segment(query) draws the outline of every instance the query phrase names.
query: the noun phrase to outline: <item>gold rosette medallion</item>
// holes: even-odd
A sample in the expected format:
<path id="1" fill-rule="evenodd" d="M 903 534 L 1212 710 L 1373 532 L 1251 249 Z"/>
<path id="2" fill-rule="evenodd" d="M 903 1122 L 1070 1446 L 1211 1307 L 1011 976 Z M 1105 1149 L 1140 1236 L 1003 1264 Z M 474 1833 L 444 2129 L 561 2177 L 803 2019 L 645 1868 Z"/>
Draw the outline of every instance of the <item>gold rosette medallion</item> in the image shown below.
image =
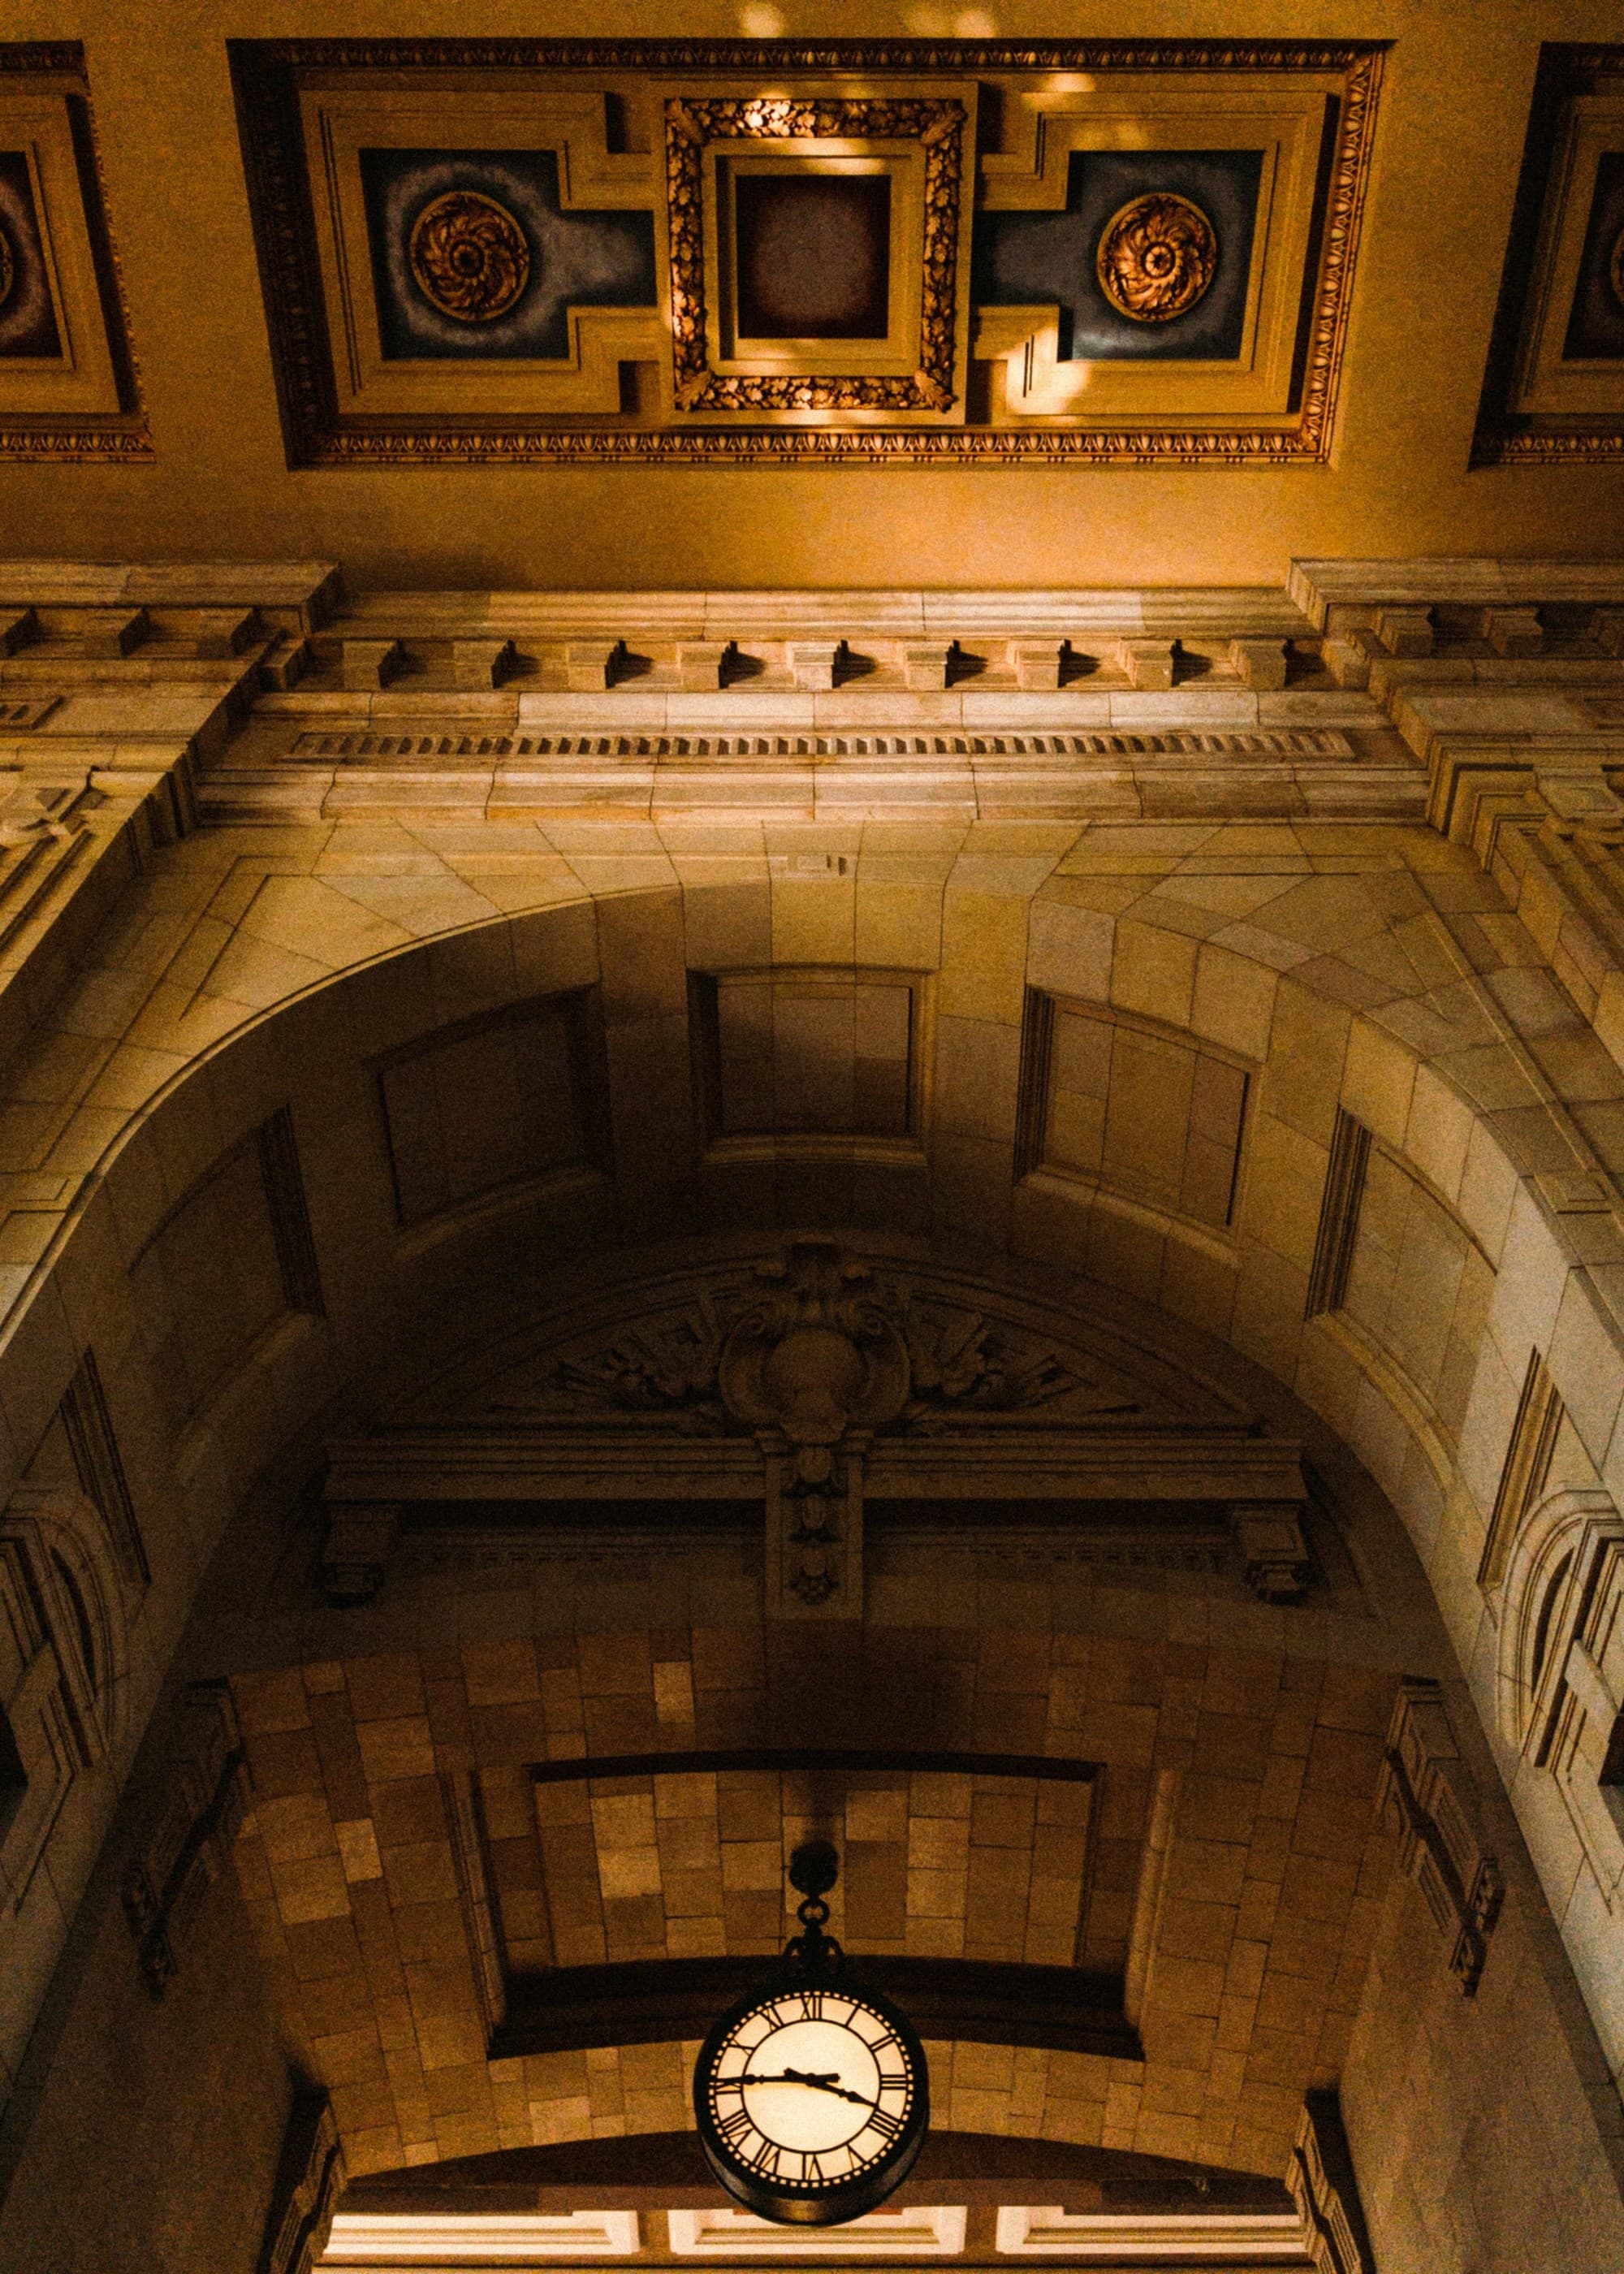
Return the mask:
<path id="1" fill-rule="evenodd" d="M 492 321 L 509 312 L 523 292 L 530 276 L 530 252 L 523 230 L 512 213 L 495 200 L 473 190 L 452 190 L 425 205 L 412 228 L 409 249 L 412 275 L 425 297 L 440 313 L 458 322 L 475 324 Z"/>
<path id="2" fill-rule="evenodd" d="M 1123 207 L 1109 222 L 1100 239 L 1096 255 L 1097 279 L 1107 299 L 1120 314 L 1138 323 L 1163 323 L 1185 314 L 1199 302 L 1213 283 L 1218 260 L 1217 238 L 1207 215 L 1192 201 L 1171 192 L 1141 195 Z"/>

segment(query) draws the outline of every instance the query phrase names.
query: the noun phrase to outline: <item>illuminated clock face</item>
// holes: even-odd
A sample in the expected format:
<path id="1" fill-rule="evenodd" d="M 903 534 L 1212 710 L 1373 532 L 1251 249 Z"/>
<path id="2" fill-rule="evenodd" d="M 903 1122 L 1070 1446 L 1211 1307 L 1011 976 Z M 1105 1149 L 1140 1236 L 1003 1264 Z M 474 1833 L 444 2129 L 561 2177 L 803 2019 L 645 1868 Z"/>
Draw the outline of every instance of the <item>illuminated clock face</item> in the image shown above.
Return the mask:
<path id="1" fill-rule="evenodd" d="M 695 2070 L 695 2099 L 702 2141 L 712 2169 L 729 2191 L 763 2216 L 794 2223 L 835 2223 L 874 2208 L 906 2175 L 929 2123 L 923 2052 L 905 2018 L 876 1994 L 836 1988 L 796 1988 L 747 2002 L 723 2018 L 706 2041 Z"/>

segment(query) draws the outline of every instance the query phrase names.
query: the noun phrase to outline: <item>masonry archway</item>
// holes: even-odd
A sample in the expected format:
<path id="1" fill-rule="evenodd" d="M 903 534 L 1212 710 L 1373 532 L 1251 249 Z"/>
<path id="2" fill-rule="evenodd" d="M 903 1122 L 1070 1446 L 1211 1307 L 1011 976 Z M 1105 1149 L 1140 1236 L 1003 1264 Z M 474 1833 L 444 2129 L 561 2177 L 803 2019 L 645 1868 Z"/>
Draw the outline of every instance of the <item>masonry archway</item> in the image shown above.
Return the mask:
<path id="1" fill-rule="evenodd" d="M 1568 1621 L 1562 1666 L 1600 1669 L 1553 1786 L 1506 1772 L 1531 1864 L 1477 1728 L 1543 1502 L 1605 1489 L 1618 1367 L 1606 1321 L 1605 1154 L 1623 1078 L 1472 854 L 1414 823 L 885 821 L 739 832 L 599 819 L 462 839 L 401 818 L 266 832 L 220 807 L 207 831 L 161 847 L 18 1058 L 12 1322 L 0 1367 L 21 1495 L 78 1492 L 128 1623 L 129 1734 L 102 1790 L 68 1763 L 61 1818 L 89 1837 L 169 1667 L 184 1728 L 148 1749 L 108 1917 L 127 1909 L 130 1978 L 172 2002 L 207 1972 L 191 1939 L 211 1868 L 247 1901 L 276 2029 L 326 2113 L 311 2120 L 309 2202 L 342 2170 L 369 2217 L 422 2189 L 572 2187 L 557 2165 L 467 2163 L 680 2132 L 686 2045 L 783 1931 L 782 1856 L 808 1824 L 841 1844 L 846 1932 L 929 2029 L 950 2136 L 1043 2138 L 1079 2157 L 1055 2181 L 1105 2187 L 1112 2156 L 1267 2182 L 1334 2153 L 1316 2097 L 1338 2089 L 1371 2190 L 1410 2152 L 1387 2092 L 1419 2017 L 1487 2093 L 1462 2046 L 1552 2026 L 1515 2002 L 1555 1949 L 1551 1891 L 1584 1990 L 1562 2056 L 1592 2083 L 1618 2052 L 1608 1943 L 1590 1924 L 1612 1889 L 1605 1648 Z"/>

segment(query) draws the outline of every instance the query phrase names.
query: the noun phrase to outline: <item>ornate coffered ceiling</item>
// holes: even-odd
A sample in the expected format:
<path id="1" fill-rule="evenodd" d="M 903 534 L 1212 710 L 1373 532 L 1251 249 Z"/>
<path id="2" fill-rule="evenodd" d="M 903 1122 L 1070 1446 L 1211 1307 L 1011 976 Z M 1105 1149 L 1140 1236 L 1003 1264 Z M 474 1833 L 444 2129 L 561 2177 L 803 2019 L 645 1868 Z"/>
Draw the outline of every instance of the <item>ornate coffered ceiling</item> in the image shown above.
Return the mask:
<path id="1" fill-rule="evenodd" d="M 1057 38 L 1036 6 L 976 41 L 913 37 L 902 2 L 863 17 L 864 42 L 744 40 L 724 16 L 684 19 L 685 43 L 641 0 L 596 41 L 564 10 L 459 29 L 386 1 L 363 28 L 332 15 L 256 26 L 167 0 L 140 12 L 83 0 L 73 46 L 15 41 L 3 53 L 10 279 L 0 318 L 0 471 L 15 551 L 155 560 L 267 555 L 342 559 L 374 588 L 588 589 L 1279 583 L 1289 558 L 1538 554 L 1569 538 L 1574 461 L 1584 463 L 1583 542 L 1617 546 L 1624 463 L 1609 448 L 1613 51 L 1572 49 L 1570 0 L 1503 0 L 1469 19 L 1395 0 L 1345 41 L 1275 41 L 1252 19 L 1204 22 L 1205 39 Z M 59 354 L 20 320 L 48 265 Z M 1516 456 L 1526 480 L 1470 476 L 1474 433 L 1479 458 Z M 1117 472 L 1105 483 L 1027 482 L 1037 470 Z M 1220 464 L 1245 479 L 1184 486 Z"/>
<path id="2" fill-rule="evenodd" d="M 1382 61 L 1380 43 L 768 42 L 237 41 L 232 57 L 291 463 L 826 460 L 1239 463 L 1323 459 L 1328 451 Z"/>
<path id="3" fill-rule="evenodd" d="M 1624 48 L 1553 46 L 1542 52 L 1474 456 L 1477 462 L 1588 461 L 1624 456 Z"/>
<path id="4" fill-rule="evenodd" d="M 151 453 L 125 320 L 121 279 L 102 200 L 100 162 L 82 49 L 75 42 L 0 45 L 0 456 L 144 460 Z"/>

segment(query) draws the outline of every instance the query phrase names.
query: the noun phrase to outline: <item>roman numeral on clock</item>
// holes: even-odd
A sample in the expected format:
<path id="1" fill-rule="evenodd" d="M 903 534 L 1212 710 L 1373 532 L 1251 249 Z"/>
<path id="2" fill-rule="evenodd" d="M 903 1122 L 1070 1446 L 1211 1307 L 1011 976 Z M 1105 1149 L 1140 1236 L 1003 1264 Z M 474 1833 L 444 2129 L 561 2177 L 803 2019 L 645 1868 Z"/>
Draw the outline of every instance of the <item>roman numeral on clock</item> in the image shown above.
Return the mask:
<path id="1" fill-rule="evenodd" d="M 741 2104 L 725 2116 L 718 2118 L 718 2129 L 722 2139 L 731 2147 L 737 2148 L 755 2129 L 752 2119 Z"/>
<path id="2" fill-rule="evenodd" d="M 902 2131 L 902 2123 L 900 2119 L 882 2109 L 876 2108 L 871 2111 L 868 2120 L 869 2125 L 889 2142 L 894 2140 Z"/>
<path id="3" fill-rule="evenodd" d="M 822 1993 L 815 1991 L 801 1992 L 801 2009 L 802 2018 L 807 2021 L 821 2021 L 823 2017 L 823 2000 Z"/>

